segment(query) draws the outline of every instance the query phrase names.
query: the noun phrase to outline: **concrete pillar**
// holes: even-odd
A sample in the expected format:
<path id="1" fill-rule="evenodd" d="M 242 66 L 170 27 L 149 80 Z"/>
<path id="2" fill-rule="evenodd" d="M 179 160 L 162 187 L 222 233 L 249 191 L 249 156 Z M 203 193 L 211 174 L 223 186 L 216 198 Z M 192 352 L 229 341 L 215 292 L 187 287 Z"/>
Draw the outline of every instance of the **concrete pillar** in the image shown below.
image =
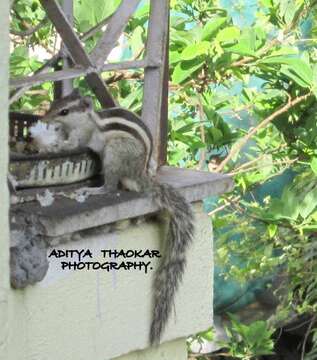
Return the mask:
<path id="1" fill-rule="evenodd" d="M 6 176 L 7 178 L 8 155 L 8 76 L 9 38 L 8 34 L 9 24 L 9 1 L 0 1 L 0 55 L 0 117 L 0 187 L 1 191 L 0 200 L 0 359 L 6 359 L 7 341 L 9 328 L 8 313 L 9 274 L 9 238 L 8 213 L 9 203 Z"/>
<path id="2" fill-rule="evenodd" d="M 156 258 L 135 258 L 136 261 L 152 262 L 147 274 L 139 270 L 109 272 L 105 270 L 89 271 L 62 270 L 61 262 L 74 260 L 49 256 L 50 266 L 45 278 L 40 282 L 21 290 L 11 290 L 10 307 L 12 311 L 8 352 L 6 360 L 84 360 L 88 359 L 121 360 L 187 360 L 186 337 L 204 330 L 212 326 L 212 291 L 213 285 L 212 232 L 210 220 L 203 210 L 200 202 L 194 205 L 196 228 L 194 240 L 188 253 L 188 260 L 182 283 L 175 297 L 175 310 L 171 315 L 162 337 L 162 345 L 156 348 L 148 348 L 148 336 L 152 310 L 152 287 L 154 274 L 160 260 Z M 137 249 L 152 250 L 161 248 L 163 229 L 157 222 L 148 221 L 137 225 L 130 225 L 122 230 L 107 234 L 100 232 L 84 235 L 76 241 L 57 245 L 48 249 L 48 255 L 54 250 L 90 249 L 93 254 L 93 259 L 84 257 L 83 261 L 110 261 L 101 257 L 101 249 L 122 250 Z M 117 258 L 119 264 L 124 258 Z"/>

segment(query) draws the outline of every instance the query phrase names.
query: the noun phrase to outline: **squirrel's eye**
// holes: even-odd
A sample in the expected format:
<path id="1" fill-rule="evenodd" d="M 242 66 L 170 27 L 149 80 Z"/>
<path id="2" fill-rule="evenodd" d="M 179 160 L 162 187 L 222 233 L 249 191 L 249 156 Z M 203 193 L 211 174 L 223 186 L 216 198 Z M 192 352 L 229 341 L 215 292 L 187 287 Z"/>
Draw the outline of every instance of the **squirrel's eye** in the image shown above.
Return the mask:
<path id="1" fill-rule="evenodd" d="M 63 116 L 65 116 L 69 113 L 69 109 L 64 109 L 62 110 L 61 110 L 59 114 Z"/>

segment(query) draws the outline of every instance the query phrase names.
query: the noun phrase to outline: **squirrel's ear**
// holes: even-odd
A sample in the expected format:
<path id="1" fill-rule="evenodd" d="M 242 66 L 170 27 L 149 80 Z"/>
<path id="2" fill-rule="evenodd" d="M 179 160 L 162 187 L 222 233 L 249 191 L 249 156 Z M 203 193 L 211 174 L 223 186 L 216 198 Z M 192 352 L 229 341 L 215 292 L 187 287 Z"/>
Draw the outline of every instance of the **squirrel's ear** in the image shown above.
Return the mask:
<path id="1" fill-rule="evenodd" d="M 87 96 L 86 96 L 82 98 L 82 102 L 84 106 L 88 109 L 93 109 L 93 102 L 91 98 Z"/>

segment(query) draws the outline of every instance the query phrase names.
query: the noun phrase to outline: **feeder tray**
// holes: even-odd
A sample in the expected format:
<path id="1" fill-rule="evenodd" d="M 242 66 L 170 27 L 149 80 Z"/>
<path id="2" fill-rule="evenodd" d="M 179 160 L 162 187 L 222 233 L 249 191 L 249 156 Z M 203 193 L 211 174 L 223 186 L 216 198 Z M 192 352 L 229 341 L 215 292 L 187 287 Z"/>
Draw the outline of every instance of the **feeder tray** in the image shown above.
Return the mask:
<path id="1" fill-rule="evenodd" d="M 25 154 L 11 153 L 9 169 L 11 175 L 15 180 L 18 189 L 58 185 L 64 185 L 84 181 L 93 177 L 99 173 L 101 168 L 98 156 L 88 149 L 50 154 Z M 42 117 L 28 114 L 16 113 L 10 113 L 10 137 L 18 142 L 28 144 L 30 140 L 29 128 L 37 122 Z"/>

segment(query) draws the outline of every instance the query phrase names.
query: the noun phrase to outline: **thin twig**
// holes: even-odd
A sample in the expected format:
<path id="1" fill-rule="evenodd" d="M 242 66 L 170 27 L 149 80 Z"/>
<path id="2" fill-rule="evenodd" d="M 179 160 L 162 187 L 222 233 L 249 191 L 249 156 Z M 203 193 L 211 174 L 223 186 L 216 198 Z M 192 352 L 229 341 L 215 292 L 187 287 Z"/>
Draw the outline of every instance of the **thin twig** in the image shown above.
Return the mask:
<path id="1" fill-rule="evenodd" d="M 311 322 L 311 318 L 308 320 L 306 320 L 295 326 L 289 328 L 285 327 L 283 329 L 283 331 L 290 332 L 291 332 L 298 329 Z"/>
<path id="2" fill-rule="evenodd" d="M 45 16 L 36 26 L 32 27 L 28 27 L 26 30 L 22 31 L 18 31 L 11 29 L 10 28 L 10 33 L 15 36 L 21 37 L 25 37 L 30 36 L 36 32 L 45 25 L 48 20 L 47 16 Z M 24 21 L 23 25 L 26 26 L 26 24 Z"/>
<path id="3" fill-rule="evenodd" d="M 142 73 L 137 72 L 133 73 L 130 73 L 125 70 L 126 71 L 118 72 L 117 72 L 112 76 L 106 79 L 105 82 L 107 85 L 123 80 L 143 80 L 144 78 L 144 74 Z"/>
<path id="4" fill-rule="evenodd" d="M 252 171 L 271 166 L 278 165 L 291 165 L 299 160 L 296 158 L 291 160 L 290 159 L 284 160 L 278 160 L 269 164 L 265 164 L 256 166 L 253 166 L 245 168 L 238 170 L 233 171 L 229 173 L 228 174 L 228 175 L 233 176 L 244 173 Z"/>
<path id="5" fill-rule="evenodd" d="M 304 360 L 305 355 L 306 345 L 307 341 L 312 329 L 312 327 L 316 321 L 317 319 L 317 315 L 314 315 L 312 318 L 307 330 L 305 334 L 304 340 L 303 342 L 301 356 L 301 360 Z"/>
<path id="6" fill-rule="evenodd" d="M 205 144 L 206 142 L 205 130 L 204 123 L 204 112 L 202 103 L 201 96 L 202 95 L 198 94 L 198 110 L 200 126 L 200 135 L 202 143 Z M 205 164 L 206 158 L 206 148 L 204 148 L 200 150 L 200 152 L 199 169 L 202 170 L 203 170 Z"/>
<path id="7" fill-rule="evenodd" d="M 263 154 L 256 158 L 246 162 L 242 164 L 236 168 L 231 171 L 233 171 L 235 172 L 245 168 L 248 168 L 255 163 L 259 161 L 268 155 L 272 154 L 275 152 L 287 147 L 287 144 L 285 143 Z"/>
<path id="8" fill-rule="evenodd" d="M 262 154 L 258 157 L 249 161 L 246 162 L 236 168 L 231 171 L 233 172 L 237 172 L 243 169 L 248 168 L 255 163 L 259 162 L 261 160 L 269 154 L 265 153 L 263 154 Z"/>
<path id="9" fill-rule="evenodd" d="M 37 90 L 27 90 L 26 93 L 28 95 L 41 95 L 46 96 L 48 94 L 48 90 L 43 89 L 39 89 Z"/>
<path id="10" fill-rule="evenodd" d="M 240 200 L 241 197 L 239 196 L 235 196 L 237 197 L 234 197 L 231 201 L 230 203 L 229 201 L 224 204 L 225 205 L 220 206 L 213 210 L 208 213 L 208 216 L 212 216 L 218 212 L 225 209 L 226 208 L 231 205 L 232 205 L 232 202 L 236 202 L 236 201 Z"/>
<path id="11" fill-rule="evenodd" d="M 53 67 L 59 60 L 62 54 L 58 53 L 49 60 L 33 73 L 33 75 L 45 73 L 49 67 Z M 18 89 L 14 92 L 12 94 L 10 97 L 9 103 L 11 104 L 18 100 L 27 90 L 33 86 L 32 84 L 20 88 Z"/>
<path id="12" fill-rule="evenodd" d="M 279 44 L 280 44 L 280 40 L 276 39 L 272 39 L 268 44 L 261 49 L 259 51 L 254 58 L 249 56 L 234 62 L 231 66 L 234 67 L 240 67 L 246 65 L 250 62 L 264 56 L 275 46 Z M 288 27 L 285 28 L 283 32 L 283 37 L 285 38 L 296 27 L 299 21 L 301 21 L 306 17 L 309 12 L 309 10 L 313 9 L 317 4 L 317 1 L 315 0 L 308 6 L 304 6 L 302 10 L 295 16 L 293 20 Z"/>
<path id="13" fill-rule="evenodd" d="M 145 46 L 142 46 L 136 54 L 134 55 L 133 60 L 137 60 L 142 53 L 145 49 Z"/>
<path id="14" fill-rule="evenodd" d="M 86 32 L 82 34 L 79 38 L 81 39 L 79 40 L 85 41 L 96 34 L 97 33 L 102 30 L 102 29 L 109 21 L 113 15 L 112 13 L 111 15 L 107 17 L 101 21 L 93 27 Z"/>
<path id="15" fill-rule="evenodd" d="M 220 357 L 218 356 L 225 357 L 229 357 L 233 356 L 228 353 L 221 352 L 219 353 L 210 353 L 204 354 L 190 353 L 189 356 L 192 356 L 190 357 L 197 359 L 195 358 L 203 357 L 207 360 L 211 360 L 212 359 L 208 357 L 211 356 L 216 356 Z"/>
<path id="16" fill-rule="evenodd" d="M 261 49 L 260 49 L 256 55 L 257 56 L 249 57 L 251 56 L 245 57 L 237 61 L 233 62 L 231 66 L 234 67 L 240 67 L 246 65 L 250 62 L 264 56 L 265 55 L 275 46 L 281 42 L 277 39 L 274 39 L 267 43 L 268 44 Z"/>
<path id="17" fill-rule="evenodd" d="M 265 127 L 275 119 L 282 114 L 286 112 L 296 105 L 308 99 L 313 93 L 310 92 L 306 94 L 295 98 L 277 110 L 272 114 L 265 119 L 259 124 L 255 127 L 249 130 L 247 134 L 236 143 L 232 147 L 228 155 L 220 164 L 215 171 L 218 172 L 222 171 L 225 166 L 233 157 L 239 153 L 242 148 L 259 130 Z"/>

